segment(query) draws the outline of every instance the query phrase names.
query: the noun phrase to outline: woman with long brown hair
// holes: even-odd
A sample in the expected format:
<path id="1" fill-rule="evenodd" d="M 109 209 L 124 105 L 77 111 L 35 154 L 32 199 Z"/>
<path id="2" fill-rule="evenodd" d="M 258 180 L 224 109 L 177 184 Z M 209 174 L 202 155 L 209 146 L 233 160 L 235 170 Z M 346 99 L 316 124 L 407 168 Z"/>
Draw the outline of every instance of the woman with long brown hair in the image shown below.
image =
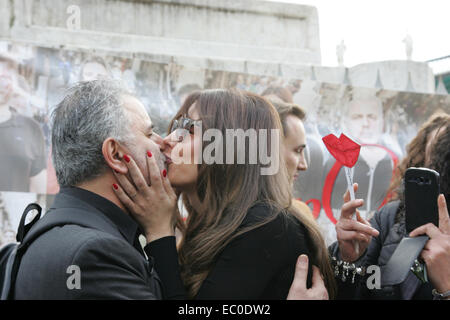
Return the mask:
<path id="1" fill-rule="evenodd" d="M 292 204 L 291 186 L 280 145 L 274 142 L 281 141 L 281 123 L 276 111 L 269 101 L 255 94 L 234 90 L 208 90 L 191 94 L 174 117 L 162 149 L 168 160 L 168 176 L 173 187 L 180 193 L 188 214 L 178 251 L 182 278 L 188 298 L 207 299 L 286 299 L 293 278 L 297 259 L 300 254 L 308 255 L 310 264 L 316 266 L 322 275 L 331 298 L 335 295 L 334 278 L 324 240 L 316 224 L 298 211 Z M 214 161 L 205 156 L 207 150 L 211 150 L 211 134 L 205 139 L 207 132 L 214 132 L 215 149 L 210 154 Z M 241 144 L 235 142 L 236 136 L 248 133 L 249 140 L 241 140 Z M 266 150 L 272 162 L 268 164 L 261 150 Z M 268 167 L 278 163 L 278 170 L 271 172 Z M 243 158 L 238 153 L 245 150 Z M 254 158 L 255 149 L 259 156 Z M 309 276 L 308 287 L 312 283 Z"/>
<path id="2" fill-rule="evenodd" d="M 407 168 L 412 167 L 424 167 L 427 160 L 426 157 L 430 155 L 429 150 L 431 144 L 440 128 L 449 124 L 450 122 L 450 115 L 443 112 L 438 112 L 429 117 L 425 123 L 421 126 L 416 135 L 407 146 L 407 153 L 405 157 L 396 168 L 390 185 L 387 193 L 392 201 L 399 198 L 399 189 L 401 186 L 403 178 Z"/>

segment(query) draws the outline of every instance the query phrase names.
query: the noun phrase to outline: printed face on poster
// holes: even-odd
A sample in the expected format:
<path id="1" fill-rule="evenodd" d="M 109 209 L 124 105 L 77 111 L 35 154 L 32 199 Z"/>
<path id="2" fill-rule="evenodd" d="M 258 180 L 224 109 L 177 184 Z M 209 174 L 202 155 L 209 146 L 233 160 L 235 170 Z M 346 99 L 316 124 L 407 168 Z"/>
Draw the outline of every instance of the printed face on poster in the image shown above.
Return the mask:
<path id="1" fill-rule="evenodd" d="M 436 110 L 450 111 L 450 99 L 445 96 L 366 89 L 309 80 L 291 79 L 193 68 L 172 64 L 166 64 L 107 54 L 101 55 L 80 51 L 59 50 L 2 42 L 0 46 L 0 158 L 1 235 L 7 235 L 17 228 L 15 224 L 29 200 L 48 206 L 59 189 L 51 158 L 51 111 L 75 82 L 106 78 L 122 80 L 129 90 L 144 104 L 158 132 L 164 137 L 171 119 L 189 94 L 197 90 L 221 88 L 236 88 L 260 94 L 271 100 L 298 104 L 305 109 L 307 116 L 305 120 L 307 171 L 301 172 L 294 185 L 294 195 L 307 203 L 312 209 L 317 220 L 322 225 L 328 243 L 334 239 L 334 224 L 338 217 L 346 182 L 343 170 L 339 168 L 323 144 L 322 137 L 331 133 L 337 135 L 344 133 L 362 145 L 360 156 L 354 170 L 354 181 L 359 184 L 358 197 L 366 200 L 362 213 L 369 216 L 383 203 L 394 166 L 404 155 L 406 145 L 416 133 L 419 126 Z"/>

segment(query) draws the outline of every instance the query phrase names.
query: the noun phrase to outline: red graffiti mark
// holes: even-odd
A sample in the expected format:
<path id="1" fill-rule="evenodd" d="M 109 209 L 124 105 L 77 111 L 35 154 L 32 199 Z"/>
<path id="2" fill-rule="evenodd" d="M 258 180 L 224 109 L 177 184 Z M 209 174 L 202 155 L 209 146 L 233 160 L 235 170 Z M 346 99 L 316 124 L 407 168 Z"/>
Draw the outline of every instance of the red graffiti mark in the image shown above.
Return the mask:
<path id="1" fill-rule="evenodd" d="M 327 217 L 328 217 L 333 224 L 338 223 L 334 216 L 331 206 L 331 198 L 335 182 L 338 175 L 342 167 L 342 166 L 339 162 L 335 162 L 335 163 L 326 177 L 325 182 L 322 193 L 322 200 L 323 208 Z M 382 145 L 372 144 L 362 144 L 361 147 L 367 146 L 371 146 L 380 148 L 384 150 L 388 153 L 391 158 L 393 162 L 393 175 L 398 162 L 398 158 L 395 153 L 390 150 Z M 389 195 L 386 195 L 382 203 L 378 209 L 385 205 L 389 199 Z"/>
<path id="2" fill-rule="evenodd" d="M 316 199 L 310 199 L 304 203 L 307 205 L 309 205 L 310 202 L 311 204 L 312 202 L 313 206 L 312 212 L 314 219 L 317 219 L 320 213 L 321 209 L 321 204 L 320 200 Z M 303 201 L 302 198 L 298 197 L 300 198 L 296 198 L 296 200 Z"/>
<path id="3" fill-rule="evenodd" d="M 337 221 L 334 217 L 331 207 L 331 197 L 335 181 L 340 170 L 342 168 L 342 164 L 336 161 L 335 163 L 328 174 L 325 180 L 325 182 L 322 193 L 322 202 L 324 210 L 326 215 L 333 224 L 337 224 Z"/>
<path id="4" fill-rule="evenodd" d="M 311 199 L 305 202 L 308 206 L 309 203 L 312 203 L 313 205 L 313 209 L 312 211 L 314 219 L 317 219 L 319 215 L 321 208 L 321 204 L 320 200 L 316 199 Z"/>
<path id="5" fill-rule="evenodd" d="M 379 147 L 383 149 L 388 153 L 391 158 L 393 162 L 393 169 L 391 179 L 391 183 L 394 179 L 395 170 L 397 166 L 399 160 L 395 153 L 389 149 L 383 146 L 374 144 L 366 144 L 363 146 L 370 146 Z M 389 200 L 392 196 L 392 194 L 386 194 L 386 195 L 382 202 L 378 208 L 379 209 L 385 205 Z"/>

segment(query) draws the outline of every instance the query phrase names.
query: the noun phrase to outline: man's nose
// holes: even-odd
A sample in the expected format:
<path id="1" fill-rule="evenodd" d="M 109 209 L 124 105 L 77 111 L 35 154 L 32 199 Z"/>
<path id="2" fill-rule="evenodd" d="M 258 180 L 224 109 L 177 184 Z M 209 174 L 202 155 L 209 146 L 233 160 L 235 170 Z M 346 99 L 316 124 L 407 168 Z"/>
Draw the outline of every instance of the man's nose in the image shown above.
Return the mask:
<path id="1" fill-rule="evenodd" d="M 163 140 L 161 144 L 162 149 L 169 148 L 174 148 L 174 147 L 179 141 L 178 137 L 177 136 L 176 131 L 175 131 L 170 134 L 166 136 Z"/>
<path id="2" fill-rule="evenodd" d="M 161 147 L 161 146 L 163 143 L 163 138 L 159 135 L 157 133 L 153 132 L 152 138 L 153 136 L 153 141 Z"/>

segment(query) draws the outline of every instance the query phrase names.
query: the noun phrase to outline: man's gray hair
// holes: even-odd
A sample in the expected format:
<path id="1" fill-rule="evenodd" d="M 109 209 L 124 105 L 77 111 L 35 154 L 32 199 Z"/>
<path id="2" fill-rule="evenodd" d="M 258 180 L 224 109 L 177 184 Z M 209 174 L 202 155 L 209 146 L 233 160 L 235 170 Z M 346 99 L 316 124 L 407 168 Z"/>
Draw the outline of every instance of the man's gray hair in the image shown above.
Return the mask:
<path id="1" fill-rule="evenodd" d="M 93 81 L 81 82 L 71 87 L 63 100 L 58 104 L 52 114 L 52 144 L 53 162 L 58 181 L 61 187 L 68 186 L 74 186 L 82 182 L 90 180 L 101 175 L 106 170 L 106 164 L 102 152 L 102 145 L 106 138 L 111 137 L 123 143 L 130 140 L 132 136 L 130 129 L 130 121 L 122 105 L 123 95 L 131 95 L 120 82 L 112 80 L 95 80 Z"/>

